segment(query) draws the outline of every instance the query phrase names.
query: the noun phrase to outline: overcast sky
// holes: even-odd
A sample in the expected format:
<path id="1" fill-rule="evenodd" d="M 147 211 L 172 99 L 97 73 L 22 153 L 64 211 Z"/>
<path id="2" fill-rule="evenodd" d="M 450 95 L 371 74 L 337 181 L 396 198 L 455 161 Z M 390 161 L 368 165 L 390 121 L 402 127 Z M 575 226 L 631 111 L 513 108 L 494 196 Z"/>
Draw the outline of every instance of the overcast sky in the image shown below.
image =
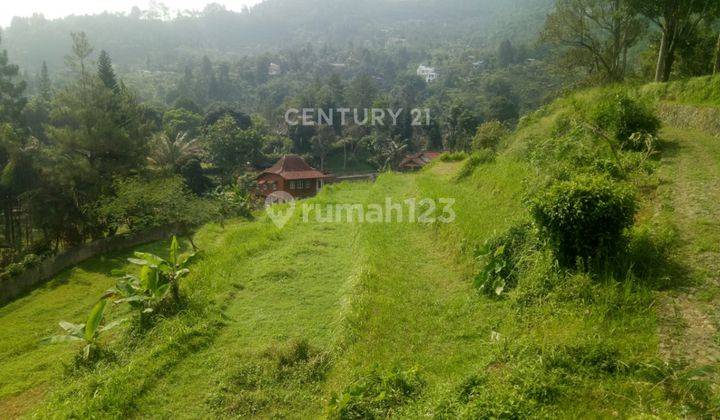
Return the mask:
<path id="1" fill-rule="evenodd" d="M 30 16 L 34 13 L 42 13 L 48 18 L 55 18 L 67 16 L 73 14 L 96 14 L 104 11 L 117 12 L 128 12 L 136 5 L 142 9 L 147 9 L 151 3 L 147 0 L 0 0 L 0 26 L 9 26 L 13 16 Z M 219 3 L 231 10 L 240 11 L 245 4 L 251 6 L 260 2 L 260 0 L 167 0 L 158 2 L 163 3 L 172 11 L 177 10 L 202 10 L 207 3 Z"/>

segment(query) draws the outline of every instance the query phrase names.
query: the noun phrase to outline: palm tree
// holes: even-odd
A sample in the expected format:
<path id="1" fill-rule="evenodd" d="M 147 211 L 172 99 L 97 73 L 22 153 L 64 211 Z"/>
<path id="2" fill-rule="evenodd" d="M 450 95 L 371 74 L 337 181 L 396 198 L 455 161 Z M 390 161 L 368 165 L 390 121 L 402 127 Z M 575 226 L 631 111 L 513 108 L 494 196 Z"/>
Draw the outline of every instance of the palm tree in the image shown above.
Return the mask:
<path id="1" fill-rule="evenodd" d="M 165 133 L 161 133 L 156 136 L 154 140 L 154 147 L 148 159 L 151 165 L 159 169 L 170 170 L 176 172 L 186 163 L 192 159 L 200 157 L 203 151 L 198 138 L 188 138 L 187 132 L 181 132 L 173 139 Z"/>
<path id="2" fill-rule="evenodd" d="M 405 155 L 407 148 L 407 144 L 405 144 L 398 138 L 390 140 L 384 139 L 375 139 L 374 145 L 375 151 L 375 156 L 373 160 L 382 171 L 391 170 L 395 168 Z"/>

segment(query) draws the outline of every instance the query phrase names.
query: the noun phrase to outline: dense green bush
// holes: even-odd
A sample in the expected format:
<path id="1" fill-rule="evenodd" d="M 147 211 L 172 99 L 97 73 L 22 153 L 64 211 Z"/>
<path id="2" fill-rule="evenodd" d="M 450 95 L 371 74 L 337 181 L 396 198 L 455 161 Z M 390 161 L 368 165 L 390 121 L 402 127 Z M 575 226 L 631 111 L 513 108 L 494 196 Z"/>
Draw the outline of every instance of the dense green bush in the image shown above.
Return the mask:
<path id="1" fill-rule="evenodd" d="M 503 139 L 509 135 L 509 130 L 501 123 L 497 121 L 492 121 L 483 124 L 478 127 L 475 135 L 472 141 L 472 146 L 474 150 L 490 149 L 495 150 Z"/>
<path id="2" fill-rule="evenodd" d="M 136 231 L 173 224 L 196 225 L 214 218 L 217 211 L 217 206 L 209 201 L 201 199 L 193 195 L 187 188 L 182 178 L 177 176 L 147 180 L 136 178 L 119 179 L 114 184 L 115 194 L 103 200 L 96 210 L 99 218 L 105 220 L 108 225 L 117 228 L 125 226 L 132 231 Z"/>
<path id="3" fill-rule="evenodd" d="M 596 127 L 606 132 L 621 145 L 622 149 L 641 151 L 645 151 L 645 141 L 638 142 L 631 140 L 632 134 L 639 133 L 645 135 L 656 136 L 661 126 L 661 123 L 654 110 L 649 104 L 632 98 L 624 94 L 618 94 L 601 99 L 590 111 L 589 116 L 590 122 Z"/>
<path id="4" fill-rule="evenodd" d="M 345 419 L 350 418 L 381 418 L 392 417 L 393 411 L 408 401 L 417 397 L 425 384 L 416 369 L 404 370 L 396 368 L 386 372 L 380 372 L 374 370 L 366 376 L 361 378 L 345 389 L 342 393 L 331 398 L 328 409 L 328 417 Z"/>
<path id="5" fill-rule="evenodd" d="M 33 254 L 26 254 L 20 261 L 7 264 L 0 272 L 0 281 L 11 278 L 17 276 L 21 274 L 25 271 L 38 265 L 42 260 L 40 256 Z"/>
<path id="6" fill-rule="evenodd" d="M 615 253 L 623 242 L 623 232 L 633 224 L 636 205 L 633 192 L 627 186 L 612 181 L 605 176 L 591 175 L 581 175 L 571 180 L 558 182 L 542 191 L 531 200 L 530 205 L 531 214 L 540 230 L 549 239 L 559 261 L 564 265 L 572 265 L 580 258 L 586 262 L 593 258 L 601 260 Z"/>

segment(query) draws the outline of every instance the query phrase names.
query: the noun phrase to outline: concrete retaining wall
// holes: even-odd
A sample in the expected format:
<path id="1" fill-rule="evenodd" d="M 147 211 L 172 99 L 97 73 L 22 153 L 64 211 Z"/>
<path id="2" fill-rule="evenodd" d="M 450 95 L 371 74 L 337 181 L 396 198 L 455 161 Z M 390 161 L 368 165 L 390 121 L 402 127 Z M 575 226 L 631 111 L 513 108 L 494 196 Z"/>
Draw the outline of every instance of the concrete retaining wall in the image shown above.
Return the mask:
<path id="1" fill-rule="evenodd" d="M 154 229 L 136 233 L 119 235 L 99 240 L 71 249 L 49 258 L 17 275 L 0 281 L 0 305 L 6 304 L 24 293 L 28 292 L 36 287 L 49 280 L 61 272 L 86 260 L 102 254 L 130 248 L 135 246 L 168 238 L 174 234 L 178 235 L 186 233 L 189 229 L 179 226 L 173 226 Z"/>

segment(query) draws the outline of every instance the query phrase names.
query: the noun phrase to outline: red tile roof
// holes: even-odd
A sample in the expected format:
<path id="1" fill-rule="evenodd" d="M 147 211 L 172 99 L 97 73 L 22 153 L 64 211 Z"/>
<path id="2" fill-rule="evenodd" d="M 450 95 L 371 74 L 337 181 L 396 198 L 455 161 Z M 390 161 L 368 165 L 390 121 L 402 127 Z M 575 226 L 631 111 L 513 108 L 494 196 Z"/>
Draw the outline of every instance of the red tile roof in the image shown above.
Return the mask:
<path id="1" fill-rule="evenodd" d="M 273 174 L 278 175 L 287 180 L 310 179 L 326 178 L 331 177 L 313 168 L 303 159 L 299 156 L 295 155 L 285 155 L 271 167 L 262 172 L 260 176 L 264 174 Z"/>
<path id="2" fill-rule="evenodd" d="M 438 157 L 441 153 L 437 152 L 425 151 L 406 156 L 401 163 L 399 167 L 421 167 L 425 165 L 434 159 Z"/>

